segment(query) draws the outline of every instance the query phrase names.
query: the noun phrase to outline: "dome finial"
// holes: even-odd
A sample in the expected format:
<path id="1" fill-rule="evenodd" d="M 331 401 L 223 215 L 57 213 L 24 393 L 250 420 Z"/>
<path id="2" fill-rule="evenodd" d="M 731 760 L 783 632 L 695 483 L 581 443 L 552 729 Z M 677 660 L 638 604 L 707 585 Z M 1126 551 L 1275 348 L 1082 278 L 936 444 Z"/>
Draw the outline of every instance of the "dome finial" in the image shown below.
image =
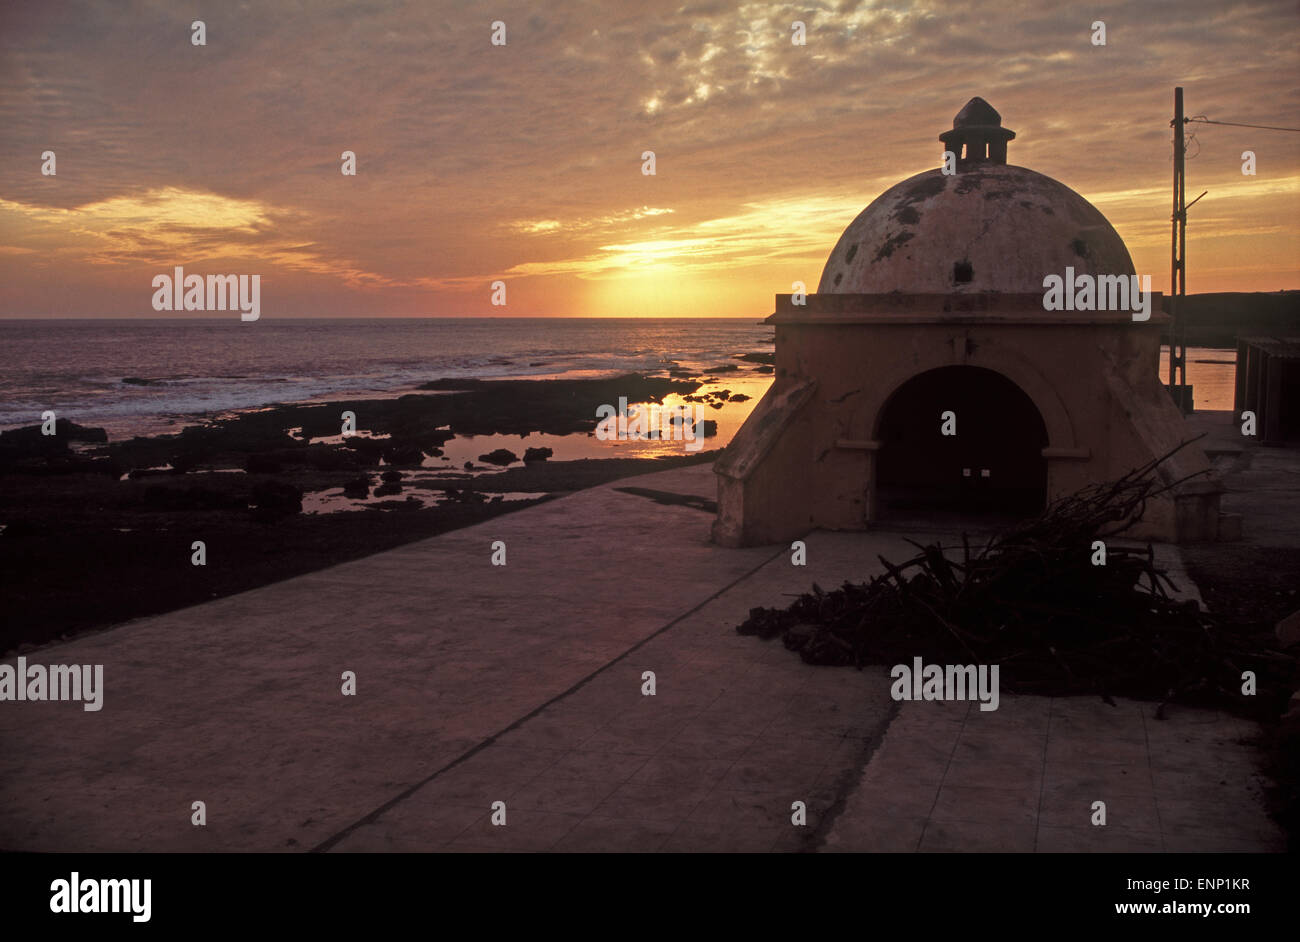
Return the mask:
<path id="1" fill-rule="evenodd" d="M 1015 138 L 1015 132 L 1002 127 L 1000 114 L 983 99 L 977 96 L 970 99 L 954 118 L 952 130 L 942 133 L 939 137 L 946 147 L 957 155 L 958 169 L 972 163 L 1006 163 L 1008 141 Z"/>

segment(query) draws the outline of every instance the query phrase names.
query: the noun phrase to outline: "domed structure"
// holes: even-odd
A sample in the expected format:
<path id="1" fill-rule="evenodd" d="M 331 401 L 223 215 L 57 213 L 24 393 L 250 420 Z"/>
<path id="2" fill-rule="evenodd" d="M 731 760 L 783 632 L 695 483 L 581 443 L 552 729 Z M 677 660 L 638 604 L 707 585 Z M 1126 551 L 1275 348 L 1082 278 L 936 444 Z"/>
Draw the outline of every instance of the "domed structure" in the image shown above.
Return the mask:
<path id="1" fill-rule="evenodd" d="M 1078 274 L 1134 274 L 1133 262 L 1122 240 L 1102 214 L 1078 193 L 1049 177 L 1021 167 L 987 163 L 959 174 L 944 175 L 940 169 L 924 172 L 895 185 L 875 200 L 848 226 L 828 258 L 817 291 L 821 293 L 883 293 L 894 291 L 921 293 L 1041 292 L 1043 273 L 1070 263 Z"/>
<path id="2" fill-rule="evenodd" d="M 1114 479 L 1171 451 L 1190 437 L 1180 412 L 1158 379 L 1161 328 L 1169 322 L 1147 280 L 1143 293 L 1124 242 L 1097 209 L 1076 192 L 1044 175 L 1006 164 L 1007 145 L 1015 136 L 987 102 L 975 97 L 942 135 L 946 166 L 905 179 L 874 200 L 847 228 L 828 259 L 817 293 L 805 294 L 801 281 L 775 300 L 775 380 L 717 462 L 718 508 L 712 538 L 725 546 L 787 542 L 815 529 L 865 529 L 902 520 L 908 525 L 979 513 L 986 520 L 1028 515 L 1088 484 Z M 1203 451 L 1193 443 L 1182 448 L 1159 469 L 1170 489 L 1148 502 L 1146 516 L 1128 536 L 1178 541 L 1231 538 L 1236 522 L 1219 513 L 1220 486 Z"/>
<path id="3" fill-rule="evenodd" d="M 965 293 L 984 292 L 1017 293 L 1041 291 L 1044 272 L 1063 272 L 1063 263 L 1070 263 L 1078 274 L 1134 274 L 1133 262 L 1120 236 L 1100 212 L 1075 191 L 1049 177 L 1026 168 L 1006 165 L 1006 140 L 991 148 L 996 156 L 961 154 L 999 132 L 1014 137 L 1014 132 L 1002 129 L 1000 115 L 980 98 L 974 98 L 954 120 L 954 129 L 940 136 L 952 150 L 956 173 L 946 174 L 941 167 L 910 177 L 881 194 L 848 226 L 828 258 L 817 293 Z"/>

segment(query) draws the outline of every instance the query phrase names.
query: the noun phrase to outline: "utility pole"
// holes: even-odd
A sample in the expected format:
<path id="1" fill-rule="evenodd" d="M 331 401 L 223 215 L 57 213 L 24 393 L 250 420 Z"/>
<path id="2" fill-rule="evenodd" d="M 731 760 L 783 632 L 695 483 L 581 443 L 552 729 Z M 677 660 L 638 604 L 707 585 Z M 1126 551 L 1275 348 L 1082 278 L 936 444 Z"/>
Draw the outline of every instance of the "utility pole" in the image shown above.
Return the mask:
<path id="1" fill-rule="evenodd" d="M 1179 300 L 1185 296 L 1185 273 L 1186 269 L 1185 248 L 1186 211 L 1185 200 L 1185 164 L 1183 87 L 1176 87 L 1174 91 L 1174 114 L 1173 125 L 1174 163 L 1171 268 L 1169 311 L 1172 320 L 1170 325 L 1169 390 L 1181 410 L 1186 411 L 1185 392 L 1185 352 L 1183 319 L 1179 315 Z"/>

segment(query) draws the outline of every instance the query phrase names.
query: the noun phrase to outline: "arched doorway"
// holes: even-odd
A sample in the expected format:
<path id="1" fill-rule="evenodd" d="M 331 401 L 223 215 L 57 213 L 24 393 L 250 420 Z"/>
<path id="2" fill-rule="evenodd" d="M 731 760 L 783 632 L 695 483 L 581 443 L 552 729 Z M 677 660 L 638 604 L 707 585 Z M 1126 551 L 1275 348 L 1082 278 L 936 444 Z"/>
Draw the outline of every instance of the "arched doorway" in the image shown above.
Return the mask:
<path id="1" fill-rule="evenodd" d="M 875 508 L 877 518 L 913 517 L 938 513 L 955 513 L 997 517 L 1023 517 L 1037 512 L 1045 506 L 1047 469 L 1041 450 L 1048 445 L 1047 429 L 1035 404 L 1019 386 L 994 370 L 969 366 L 947 366 L 920 373 L 897 388 L 880 411 L 874 436 L 881 444 L 877 454 Z M 944 414 L 953 413 L 952 420 L 945 424 Z M 956 434 L 944 434 L 946 424 Z"/>

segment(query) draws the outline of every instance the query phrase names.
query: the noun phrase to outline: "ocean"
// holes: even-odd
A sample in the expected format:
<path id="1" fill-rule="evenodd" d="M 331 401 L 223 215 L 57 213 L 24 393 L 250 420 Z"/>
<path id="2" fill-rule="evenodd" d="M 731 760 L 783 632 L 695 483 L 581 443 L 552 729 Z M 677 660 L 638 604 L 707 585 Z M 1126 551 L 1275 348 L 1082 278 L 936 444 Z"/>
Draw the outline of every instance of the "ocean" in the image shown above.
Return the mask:
<path id="1" fill-rule="evenodd" d="M 83 425 L 105 428 L 111 440 L 172 432 L 215 415 L 285 403 L 401 395 L 430 380 L 441 378 L 574 378 L 663 371 L 675 366 L 700 371 L 735 362 L 733 354 L 771 351 L 772 328 L 755 319 L 521 318 L 263 320 L 249 323 L 229 318 L 0 320 L 0 429 L 36 424 L 45 409 Z M 1234 371 L 1232 351 L 1191 348 L 1188 371 L 1198 409 L 1231 409 Z M 771 375 L 719 374 L 721 383 L 760 397 Z M 716 445 L 724 445 L 754 404 L 722 414 Z"/>
<path id="2" fill-rule="evenodd" d="M 437 378 L 574 378 L 663 371 L 675 366 L 698 370 L 735 362 L 732 354 L 771 351 L 772 328 L 750 319 L 519 318 L 409 319 L 304 319 L 243 323 L 236 318 L 168 319 L 0 320 L 0 429 L 36 424 L 45 409 L 83 425 L 106 428 L 111 440 L 170 432 L 213 415 L 283 403 L 399 395 Z"/>

